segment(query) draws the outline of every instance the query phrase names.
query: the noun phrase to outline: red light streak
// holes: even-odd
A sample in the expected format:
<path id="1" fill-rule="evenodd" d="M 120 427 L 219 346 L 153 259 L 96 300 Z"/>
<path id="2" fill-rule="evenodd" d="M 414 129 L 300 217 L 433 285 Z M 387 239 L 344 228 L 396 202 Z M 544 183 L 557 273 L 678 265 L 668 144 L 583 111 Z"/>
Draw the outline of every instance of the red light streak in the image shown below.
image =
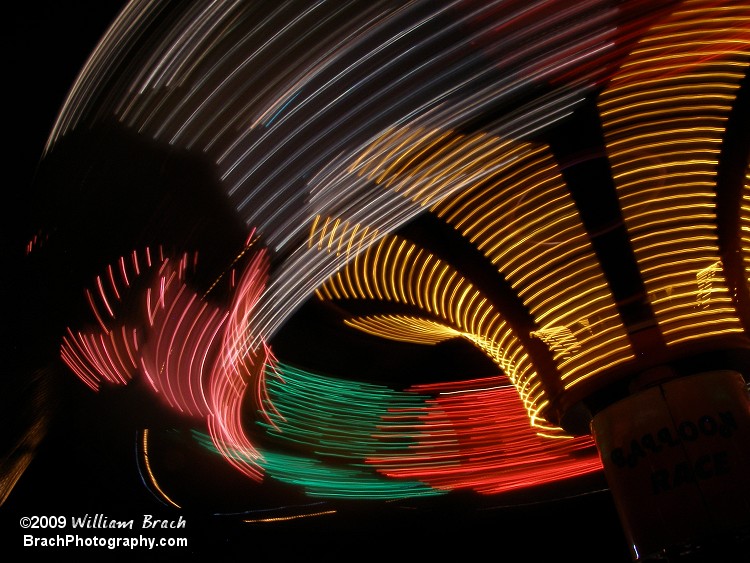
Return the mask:
<path id="1" fill-rule="evenodd" d="M 592 439 L 587 436 L 564 439 L 552 439 L 541 437 L 533 430 L 516 390 L 502 377 L 413 386 L 409 391 L 436 395 L 430 405 L 419 414 L 394 411 L 387 416 L 389 433 L 393 431 L 392 423 L 400 420 L 404 435 L 415 436 L 417 441 L 409 453 L 373 457 L 367 461 L 392 478 L 409 478 L 422 480 L 439 489 L 471 489 L 482 494 L 497 494 L 524 487 L 536 486 L 601 471 L 602 466 Z"/>

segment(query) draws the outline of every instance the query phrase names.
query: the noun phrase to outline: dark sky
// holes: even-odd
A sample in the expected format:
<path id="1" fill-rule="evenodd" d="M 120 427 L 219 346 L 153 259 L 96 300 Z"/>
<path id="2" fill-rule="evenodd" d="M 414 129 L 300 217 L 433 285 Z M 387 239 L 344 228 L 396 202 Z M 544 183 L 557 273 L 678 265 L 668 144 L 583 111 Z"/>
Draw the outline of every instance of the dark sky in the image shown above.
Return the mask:
<path id="1" fill-rule="evenodd" d="M 102 514 L 127 519 L 165 510 L 140 482 L 134 465 L 137 430 L 158 420 L 158 407 L 147 403 L 137 388 L 115 396 L 91 394 L 71 374 L 48 366 L 45 343 L 25 340 L 29 323 L 43 323 L 39 316 L 27 317 L 28 281 L 14 273 L 22 258 L 23 243 L 33 231 L 29 195 L 46 138 L 69 87 L 95 44 L 123 3 L 106 1 L 48 2 L 14 4 L 7 19 L 3 38 L 7 61 L 4 86 L 6 125 L 5 169 L 12 171 L 6 182 L 3 228 L 6 310 L 3 339 L 12 372 L 3 384 L 4 447 L 10 449 L 16 438 L 44 412 L 49 416 L 49 429 L 28 469 L 2 508 L 1 550 L 12 553 L 45 555 L 51 551 L 22 549 L 22 533 L 18 523 L 19 516 Z M 497 561 L 545 561 L 566 560 L 617 563 L 631 560 L 609 493 L 597 481 L 594 492 L 561 499 L 569 492 L 562 489 L 472 505 L 472 499 L 459 499 L 453 504 L 419 507 L 376 505 L 349 506 L 342 516 L 308 522 L 293 522 L 260 528 L 244 525 L 237 519 L 212 516 L 211 510 L 187 512 L 191 549 L 179 554 L 182 560 L 210 560 L 209 553 L 245 554 L 247 560 L 292 553 L 358 561 L 368 554 L 398 559 L 408 554 L 424 560 L 455 554 L 464 562 L 485 556 Z M 204 505 L 210 507 L 213 493 L 218 499 L 237 486 L 237 498 L 246 499 L 253 492 L 227 469 L 201 465 L 176 448 L 161 459 L 172 471 L 185 473 L 184 487 L 201 484 L 204 478 L 219 482 L 200 491 Z M 85 553 L 71 549 L 54 552 L 76 558 Z M 130 554 L 94 551 L 100 558 Z M 45 279 L 36 282 L 54 283 L 54 271 Z M 519 548 L 528 554 L 523 559 L 515 555 Z M 159 420 L 165 427 L 172 421 Z"/>

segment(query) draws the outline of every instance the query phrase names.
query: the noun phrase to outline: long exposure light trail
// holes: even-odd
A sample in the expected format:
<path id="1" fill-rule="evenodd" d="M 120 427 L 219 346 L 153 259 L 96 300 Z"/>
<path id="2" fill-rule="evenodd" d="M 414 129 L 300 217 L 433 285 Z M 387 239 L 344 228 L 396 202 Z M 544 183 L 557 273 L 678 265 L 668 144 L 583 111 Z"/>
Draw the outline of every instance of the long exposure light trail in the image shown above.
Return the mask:
<path id="1" fill-rule="evenodd" d="M 377 136 L 394 125 L 422 118 L 430 128 L 449 128 L 475 118 L 521 93 L 588 60 L 597 60 L 619 43 L 619 17 L 636 18 L 644 14 L 615 11 L 605 2 L 591 0 L 573 7 L 557 2 L 538 2 L 531 6 L 455 2 L 437 5 L 413 1 L 399 7 L 352 3 L 343 6 L 326 3 L 281 5 L 269 14 L 233 1 L 179 10 L 168 5 L 160 10 L 176 13 L 168 33 L 143 58 L 142 66 L 121 78 L 108 106 L 129 127 L 176 145 L 201 147 L 217 161 L 228 192 L 249 225 L 259 228 L 268 244 L 283 257 L 302 252 L 307 224 L 317 215 L 348 217 L 352 223 L 363 223 L 356 210 L 369 208 L 367 223 L 382 233 L 392 231 L 423 211 L 422 207 L 405 205 L 397 196 L 378 201 L 377 207 L 362 205 L 362 197 L 373 191 L 371 185 L 343 175 L 336 178 L 334 198 L 308 198 L 305 194 L 316 191 L 302 180 L 337 159 L 344 166 Z M 292 267 L 275 269 L 254 320 L 253 337 L 269 340 L 336 265 L 322 254 L 310 254 Z M 98 54 L 84 71 L 51 135 L 51 144 L 77 125 L 85 105 L 103 86 L 104 70 L 135 48 L 119 28 L 134 26 L 159 8 L 147 2 L 133 2 L 105 39 Z M 543 118 L 547 124 L 555 120 L 555 105 L 565 105 L 569 85 L 547 95 L 547 108 L 530 107 L 515 110 L 516 123 Z M 275 76 L 267 54 L 280 59 L 285 51 L 294 62 L 287 73 Z M 592 70 L 589 83 L 582 72 L 573 87 L 581 97 L 591 90 L 601 69 Z M 243 124 L 248 114 L 267 116 L 252 127 Z M 567 51 L 577 53 L 570 61 L 559 55 Z M 508 36 L 497 32 L 500 26 L 514 31 Z M 533 71 L 523 64 L 533 59 Z M 333 21 L 343 24 L 334 31 Z"/>
<path id="2" fill-rule="evenodd" d="M 725 357 L 749 349 L 750 165 L 744 155 L 738 175 L 727 163 L 729 150 L 748 148 L 739 103 L 746 103 L 750 62 L 750 7 L 747 2 L 607 0 L 457 1 L 289 2 L 271 5 L 229 0 L 186 2 L 131 0 L 108 29 L 71 87 L 43 149 L 48 163 L 82 136 L 107 147 L 127 138 L 125 155 L 155 152 L 157 158 L 198 163 L 205 175 L 186 173 L 131 215 L 112 206 L 112 231 L 128 241 L 84 229 L 83 200 L 101 201 L 113 187 L 82 183 L 55 196 L 81 225 L 81 256 L 91 255 L 91 276 L 79 290 L 86 318 L 65 320 L 58 347 L 61 362 L 92 391 L 142 382 L 166 410 L 189 427 L 192 440 L 260 487 L 269 480 L 319 499 L 393 500 L 441 497 L 455 491 L 490 496 L 580 479 L 603 470 L 589 426 L 594 415 L 703 352 Z M 489 363 L 490 377 L 466 372 L 402 374 L 398 384 L 370 382 L 393 374 L 362 375 L 369 366 L 336 365 L 337 351 L 346 341 L 310 333 L 288 345 L 284 331 L 309 309 L 332 314 L 346 337 L 426 355 L 462 345 Z M 144 429 L 139 457 L 143 481 L 166 504 L 184 506 L 165 494 Z M 27 241 L 28 259 L 44 258 L 59 233 L 53 219 Z M 192 197 L 205 191 L 218 196 L 226 223 L 202 232 L 202 219 L 213 212 Z M 62 249 L 55 275 L 79 282 Z M 213 242 L 244 237 L 244 246 L 234 253 Z M 304 365 L 328 352 L 330 370 Z M 86 152 L 81 165 L 88 180 L 97 164 Z M 276 342 L 294 348 L 294 361 L 277 354 Z M 179 205 L 184 199 L 199 207 L 196 220 Z M 181 242 L 166 215 L 190 233 Z"/>

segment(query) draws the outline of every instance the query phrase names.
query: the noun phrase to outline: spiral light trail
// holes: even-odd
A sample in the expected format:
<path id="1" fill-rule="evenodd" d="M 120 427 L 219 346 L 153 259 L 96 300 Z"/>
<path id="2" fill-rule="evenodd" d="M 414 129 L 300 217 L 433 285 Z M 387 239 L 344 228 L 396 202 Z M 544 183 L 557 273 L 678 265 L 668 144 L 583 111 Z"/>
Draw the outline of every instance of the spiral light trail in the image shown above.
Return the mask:
<path id="1" fill-rule="evenodd" d="M 144 380 L 153 394 L 190 426 L 192 438 L 256 484 L 281 483 L 314 498 L 388 500 L 441 497 L 457 490 L 487 497 L 582 478 L 605 470 L 592 437 L 592 420 L 613 405 L 709 359 L 713 369 L 739 371 L 750 346 L 750 141 L 746 133 L 750 61 L 750 6 L 749 2 L 608 0 L 342 2 L 289 0 L 275 5 L 227 0 L 189 2 L 132 0 L 122 10 L 82 69 L 54 123 L 43 156 L 51 162 L 69 139 L 110 128 L 118 135 L 205 163 L 216 184 L 199 187 L 218 195 L 244 230 L 245 244 L 220 274 L 202 262 L 217 247 L 165 249 L 159 239 L 128 255 L 113 244 L 91 260 L 99 272 L 82 291 L 89 307 L 87 322 L 68 320 L 60 345 L 60 359 L 92 390 Z M 309 342 L 296 342 L 297 360 L 277 356 L 275 345 L 306 305 L 335 313 L 342 333 L 423 352 L 465 342 L 496 371 L 486 377 L 465 371 L 428 382 L 371 383 L 330 361 L 330 370 L 303 365 Z M 26 246 L 29 257 L 44 256 L 57 233 L 44 224 Z M 182 183 L 161 205 L 143 212 L 160 226 L 164 207 L 190 193 Z M 71 188 L 71 207 L 92 193 Z M 148 480 L 156 491 L 163 485 L 147 462 Z"/>

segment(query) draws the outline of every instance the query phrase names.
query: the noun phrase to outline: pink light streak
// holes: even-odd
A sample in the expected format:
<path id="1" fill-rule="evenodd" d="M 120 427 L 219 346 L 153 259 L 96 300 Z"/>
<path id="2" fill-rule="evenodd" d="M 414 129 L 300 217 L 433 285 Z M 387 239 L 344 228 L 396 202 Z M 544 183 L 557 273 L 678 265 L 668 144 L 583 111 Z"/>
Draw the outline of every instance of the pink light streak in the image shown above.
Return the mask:
<path id="1" fill-rule="evenodd" d="M 263 343 L 256 349 L 247 348 L 247 327 L 268 279 L 269 263 L 267 253 L 263 250 L 254 255 L 239 282 L 225 328 L 220 357 L 211 378 L 209 391 L 211 414 L 208 418 L 208 429 L 215 446 L 230 463 L 248 477 L 258 480 L 263 476 L 260 461 L 262 456 L 246 436 L 242 417 L 244 396 L 250 386 L 254 409 L 266 420 L 271 420 L 263 409 L 262 397 L 267 396 L 265 388 L 265 364 L 274 364 L 275 360 L 269 348 Z"/>
<path id="2" fill-rule="evenodd" d="M 259 461 L 261 456 L 247 436 L 243 419 L 245 394 L 249 393 L 255 414 L 270 422 L 266 408 L 272 408 L 265 381 L 267 371 L 275 373 L 276 358 L 262 339 L 256 349 L 248 348 L 248 326 L 268 279 L 269 260 L 265 249 L 254 252 L 238 282 L 233 270 L 228 282 L 236 289 L 229 307 L 212 304 L 190 287 L 187 278 L 190 267 L 196 265 L 195 256 L 190 260 L 186 254 L 177 260 L 165 258 L 160 251 L 158 262 L 153 260 L 149 248 L 142 254 L 132 252 L 130 264 L 122 256 L 117 262 L 117 268 L 107 267 L 107 285 L 99 275 L 95 280 L 96 291 L 86 290 L 86 297 L 99 329 L 75 332 L 68 328 L 62 342 L 60 352 L 62 360 L 87 386 L 97 392 L 103 383 L 123 386 L 140 374 L 168 407 L 185 416 L 205 421 L 217 448 L 232 465 L 252 479 L 261 480 L 263 475 Z M 135 292 L 136 303 L 140 303 L 140 315 L 126 323 L 120 323 L 118 306 L 129 292 Z M 145 284 L 134 287 L 136 277 Z"/>

